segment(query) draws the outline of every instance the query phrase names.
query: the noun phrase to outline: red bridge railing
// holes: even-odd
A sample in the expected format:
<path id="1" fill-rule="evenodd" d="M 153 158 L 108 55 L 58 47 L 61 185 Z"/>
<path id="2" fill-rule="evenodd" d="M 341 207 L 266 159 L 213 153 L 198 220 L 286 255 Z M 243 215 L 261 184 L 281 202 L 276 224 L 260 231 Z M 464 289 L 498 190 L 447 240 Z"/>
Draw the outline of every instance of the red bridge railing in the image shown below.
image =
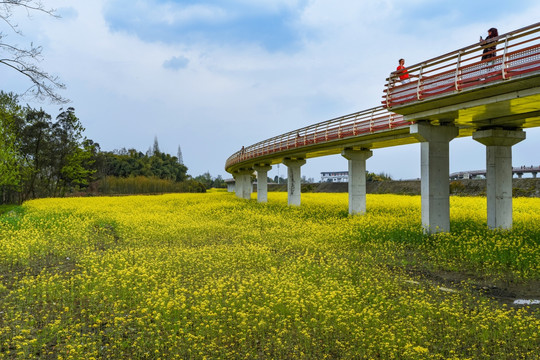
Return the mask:
<path id="1" fill-rule="evenodd" d="M 489 43 L 478 43 L 412 66 L 407 68 L 411 81 L 402 85 L 399 79 L 400 74 L 395 71 L 390 74 L 385 87 L 382 105 L 390 109 L 419 101 L 452 94 L 472 88 L 525 76 L 540 71 L 540 22 L 526 27 L 501 35 Z M 496 50 L 485 53 L 497 56 L 482 60 L 484 49 L 496 45 Z"/>
<path id="2" fill-rule="evenodd" d="M 226 162 L 225 170 L 239 163 L 255 159 L 259 157 L 278 153 L 292 149 L 307 149 L 317 144 L 355 137 L 359 135 L 394 129 L 400 127 L 410 125 L 411 122 L 404 120 L 402 115 L 392 113 L 382 106 L 354 113 L 315 124 L 292 131 L 257 143 L 241 149 L 229 157 Z"/>

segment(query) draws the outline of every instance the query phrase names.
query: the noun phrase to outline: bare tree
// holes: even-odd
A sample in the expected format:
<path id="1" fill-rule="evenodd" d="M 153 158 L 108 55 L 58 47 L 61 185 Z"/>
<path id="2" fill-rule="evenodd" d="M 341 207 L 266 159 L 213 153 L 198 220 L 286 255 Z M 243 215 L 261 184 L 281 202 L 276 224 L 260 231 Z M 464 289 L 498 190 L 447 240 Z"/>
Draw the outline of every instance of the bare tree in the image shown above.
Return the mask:
<path id="1" fill-rule="evenodd" d="M 32 84 L 22 95 L 29 95 L 40 100 L 48 99 L 52 102 L 57 103 L 65 103 L 69 101 L 60 95 L 56 91 L 60 89 L 65 89 L 65 85 L 59 81 L 58 77 L 50 75 L 36 65 L 42 60 L 42 47 L 30 43 L 29 47 L 25 48 L 7 42 L 7 34 L 0 32 L 0 63 L 5 65 L 22 74 L 28 78 Z M 17 24 L 14 23 L 12 18 L 15 11 L 25 11 L 29 17 L 32 13 L 39 12 L 55 17 L 60 17 L 55 14 L 55 9 L 46 9 L 40 0 L 0 0 L 0 19 L 17 35 L 22 36 L 22 33 Z"/>

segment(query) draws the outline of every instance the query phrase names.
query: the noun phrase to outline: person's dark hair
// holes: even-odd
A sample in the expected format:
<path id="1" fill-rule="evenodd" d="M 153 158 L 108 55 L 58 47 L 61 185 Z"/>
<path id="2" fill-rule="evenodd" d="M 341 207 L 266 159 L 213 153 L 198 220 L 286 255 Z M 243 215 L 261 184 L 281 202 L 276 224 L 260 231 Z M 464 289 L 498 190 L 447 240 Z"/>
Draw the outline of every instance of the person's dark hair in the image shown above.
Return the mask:
<path id="1" fill-rule="evenodd" d="M 403 61 L 405 60 L 402 58 L 398 60 L 398 64 L 402 63 L 400 62 Z"/>
<path id="2" fill-rule="evenodd" d="M 491 37 L 495 37 L 499 36 L 498 34 L 498 30 L 495 28 L 491 28 L 487 31 L 490 32 L 491 32 Z"/>

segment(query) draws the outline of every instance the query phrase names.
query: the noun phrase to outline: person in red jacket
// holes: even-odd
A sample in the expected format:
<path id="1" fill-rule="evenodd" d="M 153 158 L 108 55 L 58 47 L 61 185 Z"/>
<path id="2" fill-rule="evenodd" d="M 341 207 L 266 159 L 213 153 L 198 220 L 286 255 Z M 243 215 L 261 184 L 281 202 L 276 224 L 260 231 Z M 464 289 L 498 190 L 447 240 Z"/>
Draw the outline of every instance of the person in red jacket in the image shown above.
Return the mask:
<path id="1" fill-rule="evenodd" d="M 404 59 L 399 59 L 399 65 L 396 70 L 397 74 L 399 77 L 401 83 L 404 84 L 408 83 L 410 80 L 409 75 L 407 69 L 404 65 L 405 61 Z"/>

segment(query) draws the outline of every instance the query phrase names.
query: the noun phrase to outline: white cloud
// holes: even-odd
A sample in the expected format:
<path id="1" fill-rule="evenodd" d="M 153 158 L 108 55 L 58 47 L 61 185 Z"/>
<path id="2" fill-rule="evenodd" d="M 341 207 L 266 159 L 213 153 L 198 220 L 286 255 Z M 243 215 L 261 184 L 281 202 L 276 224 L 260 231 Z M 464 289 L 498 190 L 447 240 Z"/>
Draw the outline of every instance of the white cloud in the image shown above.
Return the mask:
<path id="1" fill-rule="evenodd" d="M 179 23 L 184 25 L 192 23 L 200 23 L 198 22 L 211 23 L 222 22 L 231 19 L 231 14 L 226 11 L 221 7 L 204 5 L 199 4 L 187 6 L 183 6 L 173 3 L 167 3 L 157 6 L 153 5 L 149 7 L 150 14 L 150 18 L 159 22 L 163 22 L 170 25 Z"/>

